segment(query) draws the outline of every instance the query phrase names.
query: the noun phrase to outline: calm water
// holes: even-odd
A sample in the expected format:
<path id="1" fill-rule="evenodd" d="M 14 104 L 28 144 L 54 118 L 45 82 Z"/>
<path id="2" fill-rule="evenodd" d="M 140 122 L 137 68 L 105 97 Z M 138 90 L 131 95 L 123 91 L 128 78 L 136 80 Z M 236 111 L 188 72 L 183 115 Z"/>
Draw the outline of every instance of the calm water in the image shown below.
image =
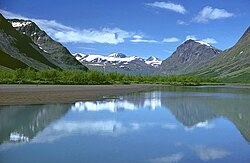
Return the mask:
<path id="1" fill-rule="evenodd" d="M 146 92 L 119 97 L 116 99 L 108 99 L 103 101 L 87 102 L 78 102 L 74 104 L 40 105 L 18 106 L 8 106 L 0 107 L 0 163 L 17 163 L 21 162 L 25 163 L 54 162 L 85 162 L 89 163 L 94 162 L 106 163 L 115 162 L 154 162 L 158 163 L 175 162 L 250 162 L 250 89 L 194 87 L 168 87 Z"/>

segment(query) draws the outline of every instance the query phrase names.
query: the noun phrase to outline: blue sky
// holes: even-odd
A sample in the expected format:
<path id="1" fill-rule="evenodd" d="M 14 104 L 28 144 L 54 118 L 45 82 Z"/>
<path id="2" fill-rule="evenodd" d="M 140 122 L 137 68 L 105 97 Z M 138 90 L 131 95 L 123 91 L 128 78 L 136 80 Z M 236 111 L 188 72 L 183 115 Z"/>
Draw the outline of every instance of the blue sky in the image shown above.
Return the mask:
<path id="1" fill-rule="evenodd" d="M 152 0 L 76 0 L 72 1 L 60 0 L 45 0 L 41 1 L 31 0 L 0 0 L 0 11 L 5 17 L 14 18 L 32 19 L 34 21 L 53 38 L 67 47 L 71 52 L 92 53 L 106 55 L 115 52 L 121 52 L 128 55 L 135 55 L 144 57 L 148 57 L 152 55 L 162 59 L 169 57 L 184 40 L 191 38 L 205 41 L 218 48 L 223 50 L 229 48 L 234 45 L 249 25 L 250 15 L 250 0 L 173 0 L 169 1 L 161 0 L 156 1 Z"/>

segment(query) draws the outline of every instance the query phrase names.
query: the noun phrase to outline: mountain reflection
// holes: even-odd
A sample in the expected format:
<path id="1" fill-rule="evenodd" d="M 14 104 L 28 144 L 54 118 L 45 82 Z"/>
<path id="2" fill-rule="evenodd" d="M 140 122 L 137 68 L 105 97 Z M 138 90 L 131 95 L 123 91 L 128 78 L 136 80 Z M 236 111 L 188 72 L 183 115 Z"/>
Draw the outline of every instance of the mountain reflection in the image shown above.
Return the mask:
<path id="1" fill-rule="evenodd" d="M 34 142 L 42 142 L 53 141 L 63 137 L 75 134 L 84 134 L 109 135 L 114 136 L 141 129 L 147 127 L 159 126 L 163 129 L 176 129 L 177 125 L 173 123 L 160 122 L 156 119 L 150 122 L 143 119 L 138 120 L 139 117 L 134 117 L 128 116 L 128 120 L 120 119 L 115 119 L 114 113 L 124 111 L 137 111 L 141 109 L 157 110 L 158 109 L 167 109 L 173 114 L 175 118 L 185 126 L 185 130 L 191 130 L 195 128 L 213 128 L 214 126 L 209 121 L 218 117 L 223 117 L 232 121 L 247 141 L 250 142 L 250 103 L 249 96 L 245 94 L 241 96 L 241 94 L 235 95 L 229 92 L 211 90 L 211 92 L 203 89 L 199 90 L 190 88 L 184 88 L 176 90 L 160 90 L 151 92 L 147 92 L 131 95 L 123 96 L 117 99 L 110 99 L 102 101 L 86 102 L 76 102 L 75 104 L 49 105 L 10 106 L 4 106 L 0 107 L 0 144 L 5 143 L 14 143 L 31 141 Z M 64 115 L 70 117 L 53 122 Z M 102 112 L 107 112 L 103 117 Z M 96 112 L 95 116 L 90 112 Z M 187 93 L 185 89 L 189 89 Z"/>
<path id="2" fill-rule="evenodd" d="M 178 120 L 185 126 L 191 129 L 198 126 L 196 125 L 203 123 L 203 125 L 210 120 L 219 117 L 223 117 L 231 121 L 237 128 L 245 139 L 246 141 L 250 142 L 250 108 L 249 110 L 250 102 L 249 89 L 238 89 L 205 87 L 204 88 L 180 87 L 166 87 L 160 90 L 163 92 L 166 91 L 165 95 L 161 97 L 161 102 L 163 106 L 168 108 Z M 211 127 L 210 125 L 205 127 Z"/>
<path id="3" fill-rule="evenodd" d="M 249 96 L 245 94 L 240 94 L 241 93 L 238 89 L 239 94 L 235 94 L 228 92 L 223 89 L 209 89 L 209 91 L 205 89 L 202 93 L 200 89 L 187 87 L 182 89 L 178 88 L 178 90 L 172 90 L 174 88 L 170 88 L 171 90 L 165 90 L 150 92 L 143 93 L 132 96 L 125 96 L 120 99 L 114 99 L 105 101 L 89 102 L 78 102 L 74 104 L 71 108 L 72 111 L 104 111 L 115 112 L 129 110 L 131 111 L 141 109 L 146 109 L 154 110 L 158 108 L 164 108 L 169 110 L 176 118 L 180 122 L 185 126 L 187 130 L 197 128 L 210 128 L 214 127 L 209 123 L 209 121 L 218 117 L 224 117 L 232 121 L 236 126 L 246 140 L 250 143 L 250 108 L 249 110 L 250 103 Z"/>
<path id="4" fill-rule="evenodd" d="M 26 142 L 35 137 L 37 133 L 45 128 L 52 122 L 59 118 L 68 111 L 68 109 L 70 105 L 62 105 L 64 106 L 58 105 L 29 105 L 27 106 L 4 106 L 0 107 L 0 145 L 4 142 Z"/>

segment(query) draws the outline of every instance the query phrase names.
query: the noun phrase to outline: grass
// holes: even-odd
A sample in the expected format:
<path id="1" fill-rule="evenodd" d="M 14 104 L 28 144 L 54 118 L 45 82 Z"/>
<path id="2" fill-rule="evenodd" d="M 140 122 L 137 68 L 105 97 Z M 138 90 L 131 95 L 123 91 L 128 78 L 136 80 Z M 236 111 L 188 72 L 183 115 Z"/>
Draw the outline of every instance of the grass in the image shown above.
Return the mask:
<path id="1" fill-rule="evenodd" d="M 45 69 L 41 71 L 37 71 L 28 67 L 27 69 L 7 70 L 0 70 L 0 83 L 3 84 L 57 84 L 88 85 L 111 84 L 161 84 L 184 85 L 198 85 L 212 83 L 216 84 L 217 83 L 221 83 L 219 80 L 211 78 L 204 78 L 193 76 L 137 76 L 129 75 L 114 73 L 115 72 L 109 73 L 104 73 L 97 71 L 90 71 L 86 72 L 79 70 L 57 70 Z"/>

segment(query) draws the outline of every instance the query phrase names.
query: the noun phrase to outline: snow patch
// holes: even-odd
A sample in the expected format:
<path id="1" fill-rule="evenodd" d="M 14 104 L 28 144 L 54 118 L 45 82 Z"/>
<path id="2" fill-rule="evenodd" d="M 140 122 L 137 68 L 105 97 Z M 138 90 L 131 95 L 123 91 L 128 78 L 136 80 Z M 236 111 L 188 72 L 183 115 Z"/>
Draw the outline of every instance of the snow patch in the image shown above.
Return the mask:
<path id="1" fill-rule="evenodd" d="M 29 140 L 29 138 L 25 136 L 24 135 L 17 132 L 12 132 L 10 135 L 10 141 L 19 142 L 20 141 L 24 142 L 28 142 Z"/>
<path id="2" fill-rule="evenodd" d="M 37 34 L 35 31 L 33 34 L 30 35 L 33 36 Z"/>
<path id="3" fill-rule="evenodd" d="M 86 54 L 76 53 L 78 54 L 73 54 L 76 58 L 78 60 L 84 62 L 82 61 L 91 62 L 98 62 L 96 63 L 105 62 L 127 62 L 127 63 L 137 59 L 140 59 L 140 57 L 134 56 L 119 58 L 115 55 L 104 56 L 95 54 Z"/>
<path id="4" fill-rule="evenodd" d="M 211 45 L 203 41 L 194 41 L 201 44 L 203 45 L 210 46 L 211 46 Z"/>
<path id="5" fill-rule="evenodd" d="M 39 46 L 39 49 L 43 50 L 43 51 L 47 53 L 49 52 L 43 49 L 43 48 Z"/>
<path id="6" fill-rule="evenodd" d="M 162 61 L 161 60 L 157 58 L 152 56 L 147 59 L 146 60 L 140 57 L 136 56 L 127 56 L 121 53 L 114 53 L 107 56 L 104 56 L 96 54 L 89 54 L 75 53 L 77 54 L 72 54 L 78 61 L 83 62 L 101 63 L 110 63 L 113 65 L 121 64 L 124 65 L 128 65 L 129 63 L 130 62 L 135 61 L 135 60 L 144 62 L 144 63 L 152 66 L 156 68 L 160 66 L 162 63 Z"/>
<path id="7" fill-rule="evenodd" d="M 145 62 L 145 63 L 154 67 L 159 67 L 161 65 L 162 61 L 157 58 L 153 56 L 150 56 Z"/>
<path id="8" fill-rule="evenodd" d="M 122 58 L 128 57 L 124 54 L 120 53 L 113 53 L 107 56 L 109 57 Z"/>
<path id="9" fill-rule="evenodd" d="M 162 64 L 162 61 L 145 61 L 145 63 L 152 66 L 157 68 L 158 67 Z"/>
<path id="10" fill-rule="evenodd" d="M 20 27 L 28 25 L 32 23 L 33 22 L 26 21 L 22 21 L 24 22 L 11 22 L 12 26 L 15 27 Z"/>

